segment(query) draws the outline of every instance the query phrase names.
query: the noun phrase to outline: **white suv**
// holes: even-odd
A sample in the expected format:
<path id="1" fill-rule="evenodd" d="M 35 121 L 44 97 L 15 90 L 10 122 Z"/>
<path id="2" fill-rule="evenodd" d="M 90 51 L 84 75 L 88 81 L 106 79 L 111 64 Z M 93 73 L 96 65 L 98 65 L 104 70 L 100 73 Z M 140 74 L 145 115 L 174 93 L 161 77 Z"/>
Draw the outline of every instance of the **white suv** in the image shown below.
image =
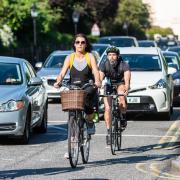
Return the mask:
<path id="1" fill-rule="evenodd" d="M 129 48 L 120 48 L 120 53 L 124 61 L 128 63 L 131 69 L 131 80 L 129 94 L 127 98 L 128 108 L 128 112 L 143 113 L 156 113 L 160 114 L 163 119 L 169 120 L 173 109 L 172 102 L 173 104 L 173 83 L 171 75 L 168 72 L 168 67 L 166 62 L 162 54 L 160 49 L 155 47 L 148 48 L 136 47 L 131 47 Z M 99 64 L 106 59 L 106 53 L 103 54 Z"/>

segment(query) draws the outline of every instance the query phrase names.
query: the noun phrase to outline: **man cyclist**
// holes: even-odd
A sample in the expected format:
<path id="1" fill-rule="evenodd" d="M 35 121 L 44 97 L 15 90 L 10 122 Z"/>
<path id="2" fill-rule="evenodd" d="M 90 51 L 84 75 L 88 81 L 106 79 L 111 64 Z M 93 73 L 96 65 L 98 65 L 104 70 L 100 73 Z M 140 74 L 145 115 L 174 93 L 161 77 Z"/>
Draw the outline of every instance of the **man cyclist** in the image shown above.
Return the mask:
<path id="1" fill-rule="evenodd" d="M 122 118 L 121 125 L 123 129 L 125 129 L 127 125 L 126 115 L 126 111 L 127 107 L 126 100 L 125 95 L 126 97 L 127 96 L 130 83 L 131 74 L 129 65 L 125 62 L 123 60 L 121 56 L 120 57 L 120 52 L 118 48 L 114 46 L 110 46 L 106 51 L 107 55 L 107 59 L 103 62 L 100 65 L 100 77 L 101 81 L 106 77 L 110 82 L 110 84 L 105 84 L 105 88 L 106 92 L 104 93 L 108 93 L 111 94 L 112 92 L 112 86 L 111 86 L 114 82 L 117 86 L 117 93 L 120 94 L 124 94 L 125 96 L 119 96 L 119 101 L 120 109 L 122 113 Z M 110 145 L 110 132 L 111 118 L 111 114 L 112 98 L 110 97 L 104 97 L 104 104 L 105 108 L 104 117 L 107 130 L 106 143 Z"/>
<path id="2" fill-rule="evenodd" d="M 78 81 L 81 82 L 81 86 L 82 86 L 90 81 L 88 80 L 93 80 L 95 85 L 98 87 L 102 86 L 101 85 L 98 68 L 97 67 L 96 61 L 94 57 L 91 52 L 91 46 L 87 38 L 84 34 L 77 34 L 74 39 L 72 46 L 75 52 L 66 57 L 63 67 L 60 73 L 57 78 L 56 82 L 54 83 L 54 87 L 58 88 L 62 81 L 69 68 L 70 72 L 70 83 L 72 84 Z M 93 120 L 94 105 L 93 101 L 93 97 L 95 96 L 97 88 L 90 87 L 84 90 L 88 93 L 87 94 L 85 105 L 85 109 L 86 117 L 88 128 L 88 133 L 90 134 L 94 134 L 95 132 L 95 128 Z"/>

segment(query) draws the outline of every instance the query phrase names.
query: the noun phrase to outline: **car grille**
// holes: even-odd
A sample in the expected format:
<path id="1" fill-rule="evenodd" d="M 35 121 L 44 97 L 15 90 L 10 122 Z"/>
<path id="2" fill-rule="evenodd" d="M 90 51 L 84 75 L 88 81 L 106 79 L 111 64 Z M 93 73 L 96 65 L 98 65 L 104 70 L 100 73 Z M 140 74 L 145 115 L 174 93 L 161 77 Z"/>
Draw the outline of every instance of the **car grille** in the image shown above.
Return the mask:
<path id="1" fill-rule="evenodd" d="M 15 130 L 16 128 L 16 124 L 14 123 L 6 123 L 4 124 L 0 124 L 0 131 L 4 131 Z"/>
<path id="2" fill-rule="evenodd" d="M 55 79 L 48 79 L 47 81 L 48 85 L 53 86 L 56 81 Z"/>

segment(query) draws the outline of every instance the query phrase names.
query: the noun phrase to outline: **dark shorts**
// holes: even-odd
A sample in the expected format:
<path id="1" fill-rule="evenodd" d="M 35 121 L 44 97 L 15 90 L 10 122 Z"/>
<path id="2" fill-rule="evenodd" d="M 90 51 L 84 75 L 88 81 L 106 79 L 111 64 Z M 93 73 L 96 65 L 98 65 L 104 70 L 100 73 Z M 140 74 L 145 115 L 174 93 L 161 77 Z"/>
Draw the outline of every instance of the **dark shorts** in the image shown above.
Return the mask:
<path id="1" fill-rule="evenodd" d="M 116 83 L 112 83 L 112 85 L 106 84 L 104 87 L 104 93 L 107 95 L 116 94 L 117 90 L 117 88 L 119 85 L 123 85 L 126 83 L 122 82 L 118 82 Z"/>

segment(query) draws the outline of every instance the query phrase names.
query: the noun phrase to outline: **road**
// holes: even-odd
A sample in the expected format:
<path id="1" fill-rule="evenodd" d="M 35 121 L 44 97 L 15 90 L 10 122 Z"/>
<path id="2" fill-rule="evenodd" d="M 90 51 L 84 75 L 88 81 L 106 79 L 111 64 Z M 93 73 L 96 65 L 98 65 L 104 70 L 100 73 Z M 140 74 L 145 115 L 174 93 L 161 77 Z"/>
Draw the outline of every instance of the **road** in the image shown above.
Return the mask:
<path id="1" fill-rule="evenodd" d="M 110 148 L 105 145 L 105 126 L 103 121 L 96 124 L 96 135 L 92 136 L 89 164 L 82 164 L 81 158 L 79 158 L 79 163 L 76 169 L 71 168 L 68 160 L 64 159 L 64 154 L 67 150 L 67 125 L 66 127 L 67 113 L 62 112 L 59 104 L 50 102 L 48 111 L 49 113 L 48 132 L 45 134 L 32 134 L 32 135 L 29 145 L 18 145 L 11 140 L 6 139 L 6 140 L 1 139 L 0 148 L 0 179 L 37 179 L 41 180 L 62 179 L 105 179 L 136 180 L 149 180 L 172 179 L 180 179 L 180 174 L 171 171 L 170 166 L 170 161 L 178 155 L 178 149 L 175 143 L 177 141 L 176 134 L 180 124 L 178 114 L 180 114 L 180 109 L 176 108 L 171 121 L 165 121 L 151 120 L 146 117 L 141 118 L 141 120 L 132 120 L 133 118 L 129 119 L 127 128 L 123 134 L 122 150 L 115 155 L 116 156 L 111 155 Z"/>

